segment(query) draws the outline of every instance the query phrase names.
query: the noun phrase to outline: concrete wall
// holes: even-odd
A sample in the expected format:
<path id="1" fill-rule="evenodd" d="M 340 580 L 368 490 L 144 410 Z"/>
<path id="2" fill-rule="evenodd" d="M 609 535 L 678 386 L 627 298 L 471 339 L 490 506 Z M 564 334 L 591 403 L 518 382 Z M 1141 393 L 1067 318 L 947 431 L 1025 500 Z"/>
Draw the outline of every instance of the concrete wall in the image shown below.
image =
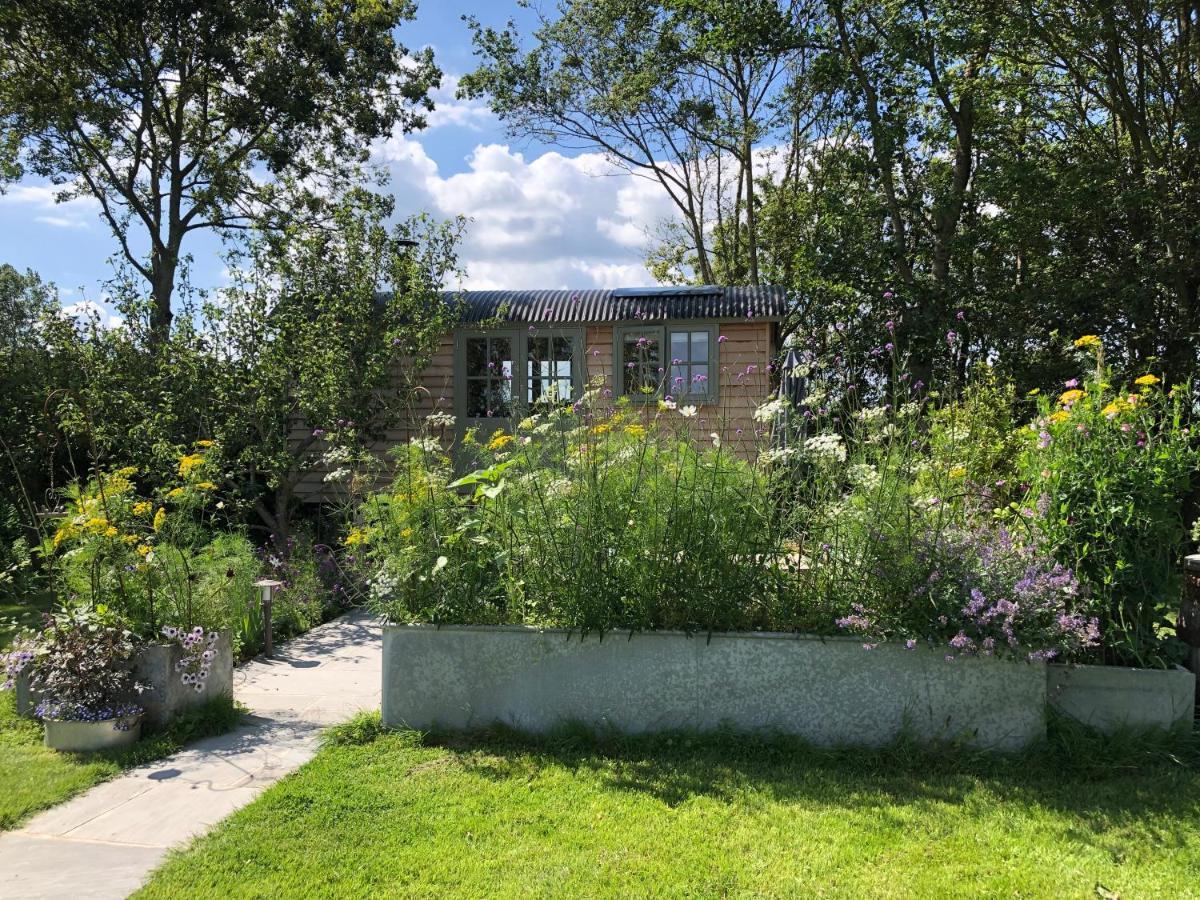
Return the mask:
<path id="1" fill-rule="evenodd" d="M 1045 666 L 984 659 L 945 660 L 944 655 L 924 648 L 910 651 L 886 644 L 868 652 L 859 641 L 761 633 L 696 636 L 662 632 L 584 638 L 564 631 L 523 628 L 408 625 L 387 627 L 384 633 L 383 719 L 390 726 L 468 728 L 499 722 L 538 733 L 567 720 L 634 733 L 675 728 L 708 730 L 727 724 L 741 730 L 776 729 L 824 745 L 883 745 L 907 728 L 921 740 L 961 738 L 975 746 L 1014 750 L 1044 737 Z"/>
<path id="2" fill-rule="evenodd" d="M 1108 734 L 1125 727 L 1134 729 L 1191 727 L 1195 713 L 1195 674 L 1184 669 L 1160 670 L 1094 666 L 1054 666 L 1047 667 L 1047 700 L 1050 705 L 1084 724 Z"/>

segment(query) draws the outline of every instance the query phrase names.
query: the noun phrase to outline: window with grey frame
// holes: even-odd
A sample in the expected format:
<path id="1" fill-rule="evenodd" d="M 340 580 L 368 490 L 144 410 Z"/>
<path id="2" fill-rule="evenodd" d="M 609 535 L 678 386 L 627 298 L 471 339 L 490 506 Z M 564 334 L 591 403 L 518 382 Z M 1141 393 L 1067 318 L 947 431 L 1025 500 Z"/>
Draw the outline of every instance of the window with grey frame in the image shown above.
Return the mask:
<path id="1" fill-rule="evenodd" d="M 461 336 L 458 367 L 458 378 L 461 400 L 460 415 L 470 423 L 481 424 L 480 420 L 510 420 L 518 411 L 547 405 L 574 402 L 582 392 L 583 361 L 581 331 L 531 328 L 528 333 L 506 332 L 466 333 Z"/>
<path id="2" fill-rule="evenodd" d="M 619 370 L 615 377 L 620 394 L 635 399 L 657 399 L 665 396 L 693 402 L 707 402 L 715 399 L 718 343 L 716 326 L 679 324 L 664 326 L 620 326 L 615 333 L 615 357 Z"/>

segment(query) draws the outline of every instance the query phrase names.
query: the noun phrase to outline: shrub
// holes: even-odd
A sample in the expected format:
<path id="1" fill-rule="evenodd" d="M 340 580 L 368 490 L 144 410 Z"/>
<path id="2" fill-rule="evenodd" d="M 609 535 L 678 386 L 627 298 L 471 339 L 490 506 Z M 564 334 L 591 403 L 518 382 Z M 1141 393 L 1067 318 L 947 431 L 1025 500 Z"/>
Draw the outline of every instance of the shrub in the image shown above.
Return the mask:
<path id="1" fill-rule="evenodd" d="M 1161 666 L 1180 660 L 1185 649 L 1174 637 L 1173 623 L 1181 589 L 1180 557 L 1186 552 L 1187 531 L 1183 506 L 1200 464 L 1200 447 L 1188 423 L 1190 387 L 1184 383 L 1166 391 L 1154 374 L 1141 375 L 1130 385 L 1115 388 L 1116 378 L 1104 367 L 1098 340 L 1083 339 L 1083 350 L 1096 353 L 1094 375 L 1082 380 L 1072 379 L 1056 397 L 1039 396 L 1038 416 L 1025 431 L 1025 445 L 1018 459 L 1020 475 L 1029 490 L 1016 515 L 1033 522 L 1047 550 L 1078 572 L 1089 593 L 1087 611 L 1100 619 L 1103 641 L 1102 661 L 1120 665 Z"/>
<path id="2" fill-rule="evenodd" d="M 66 491 L 68 510 L 52 522 L 54 534 L 42 551 L 53 561 L 60 594 L 65 600 L 84 599 L 94 605 L 103 605 L 119 614 L 140 639 L 154 638 L 162 627 L 220 629 L 234 625 L 239 607 L 251 601 L 257 565 L 246 538 L 230 534 L 214 536 L 207 513 L 207 498 L 214 484 L 209 480 L 207 448 L 202 446 L 179 459 L 179 482 L 151 497 L 139 495 L 134 482 L 139 472 L 131 467 L 96 474 L 89 482 L 72 484 Z"/>

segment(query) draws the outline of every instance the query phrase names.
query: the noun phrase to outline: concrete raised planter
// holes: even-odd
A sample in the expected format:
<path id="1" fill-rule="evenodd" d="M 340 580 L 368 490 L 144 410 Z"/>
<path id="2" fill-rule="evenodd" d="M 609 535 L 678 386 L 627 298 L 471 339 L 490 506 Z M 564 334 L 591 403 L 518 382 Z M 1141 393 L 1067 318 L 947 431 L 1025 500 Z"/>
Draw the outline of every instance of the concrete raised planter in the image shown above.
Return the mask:
<path id="1" fill-rule="evenodd" d="M 178 643 L 149 645 L 141 649 L 135 658 L 134 671 L 137 679 L 150 687 L 137 697 L 137 703 L 145 709 L 144 719 L 148 725 L 157 728 L 162 727 L 181 712 L 232 691 L 233 663 L 230 632 L 222 631 L 215 645 L 217 653 L 211 665 L 210 673 L 202 691 L 197 692 L 193 686 L 181 683 L 181 674 L 175 670 L 176 663 L 183 658 L 184 652 Z"/>
<path id="2" fill-rule="evenodd" d="M 1101 732 L 1110 733 L 1126 727 L 1136 730 L 1190 728 L 1194 717 L 1196 675 L 1184 669 L 1162 670 L 1098 666 L 1053 666 L 1047 666 L 1047 702 L 1057 710 Z"/>
<path id="3" fill-rule="evenodd" d="M 140 739 L 141 721 L 139 716 L 131 721 L 123 721 L 119 729 L 115 721 L 104 721 L 94 722 L 45 720 L 44 746 L 55 750 L 67 752 L 94 752 L 128 746 Z"/>
<path id="4" fill-rule="evenodd" d="M 222 631 L 216 644 L 217 654 L 202 692 L 197 692 L 192 686 L 183 684 L 174 666 L 183 656 L 183 650 L 177 643 L 148 645 L 139 650 L 134 661 L 134 668 L 137 679 L 150 687 L 136 698 L 136 702 L 144 708 L 144 721 L 153 728 L 163 727 L 180 712 L 232 691 L 233 659 L 231 644 L 231 632 Z M 31 688 L 27 677 L 20 676 L 16 679 L 15 690 L 16 709 L 19 715 L 30 716 L 42 698 L 39 692 Z"/>
<path id="5" fill-rule="evenodd" d="M 779 730 L 822 745 L 882 745 L 906 730 L 920 740 L 961 739 L 974 746 L 1008 750 L 1024 747 L 1045 736 L 1045 666 L 979 658 L 946 661 L 943 653 L 884 644 L 868 652 L 857 640 L 810 638 L 771 633 L 699 635 L 665 632 L 579 637 L 578 633 L 517 627 L 403 625 L 384 629 L 383 720 L 389 726 L 467 728 L 500 723 L 540 733 L 568 720 L 632 733 L 671 729 L 710 730 L 726 724 L 740 730 Z"/>

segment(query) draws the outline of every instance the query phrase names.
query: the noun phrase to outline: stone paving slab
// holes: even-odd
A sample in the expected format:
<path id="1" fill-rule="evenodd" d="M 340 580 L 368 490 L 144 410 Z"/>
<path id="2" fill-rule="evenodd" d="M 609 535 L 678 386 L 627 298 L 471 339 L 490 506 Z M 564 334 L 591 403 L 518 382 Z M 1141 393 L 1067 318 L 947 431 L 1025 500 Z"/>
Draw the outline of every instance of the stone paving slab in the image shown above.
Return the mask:
<path id="1" fill-rule="evenodd" d="M 34 818 L 17 831 L 0 834 L 0 898 L 18 900 L 49 898 L 124 898 L 137 889 L 170 849 L 181 846 L 236 810 L 251 802 L 263 789 L 307 762 L 316 752 L 322 727 L 347 719 L 359 710 L 379 708 L 381 680 L 380 627 L 368 615 L 355 611 L 282 645 L 273 660 L 255 659 L 234 671 L 234 696 L 253 712 L 244 724 L 230 733 L 199 741 L 175 755 L 132 770 Z"/>

